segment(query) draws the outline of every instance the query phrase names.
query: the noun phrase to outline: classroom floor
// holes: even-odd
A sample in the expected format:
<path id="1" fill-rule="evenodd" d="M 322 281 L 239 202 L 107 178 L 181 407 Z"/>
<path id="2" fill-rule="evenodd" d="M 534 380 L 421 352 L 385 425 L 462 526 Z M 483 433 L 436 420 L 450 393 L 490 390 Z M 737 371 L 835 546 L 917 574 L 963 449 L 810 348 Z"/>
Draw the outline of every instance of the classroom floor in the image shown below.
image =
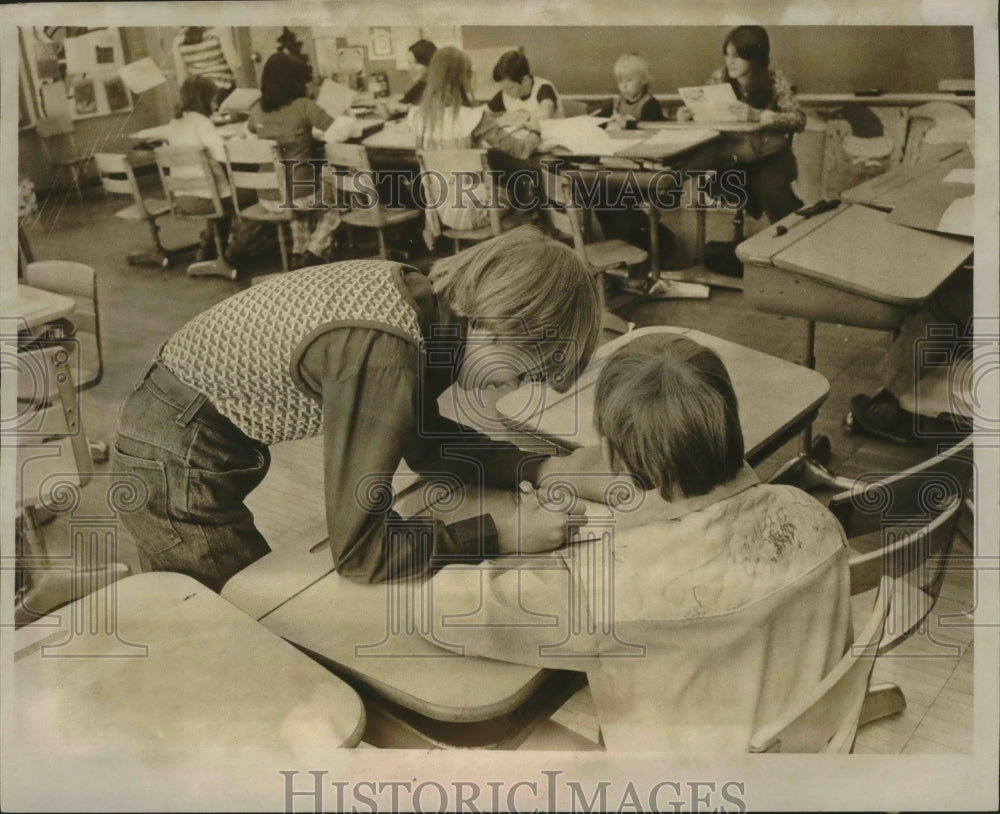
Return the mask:
<path id="1" fill-rule="evenodd" d="M 36 259 L 73 259 L 97 269 L 106 372 L 102 384 L 81 394 L 81 411 L 86 432 L 92 440 L 112 441 L 118 407 L 162 342 L 194 315 L 250 284 L 249 273 L 236 282 L 217 278 L 188 278 L 184 270 L 191 257 L 181 258 L 173 269 L 126 264 L 127 253 L 148 247 L 146 227 L 114 218 L 114 211 L 125 203 L 106 200 L 100 189 L 88 188 L 81 206 L 72 194 L 54 196 L 40 203 L 40 213 L 24 225 Z M 909 704 L 905 712 L 861 728 L 858 734 L 856 753 L 971 753 L 973 745 L 973 644 L 971 612 L 975 605 L 974 573 L 950 571 L 926 633 L 918 633 L 876 666 L 873 681 L 893 681 L 902 686 Z M 877 388 L 875 369 L 889 339 L 886 333 L 820 323 L 816 331 L 816 368 L 830 380 L 830 394 L 815 423 L 815 435 L 826 434 L 833 448 L 831 468 L 845 476 L 899 471 L 933 455 L 934 446 L 902 447 L 845 432 L 843 421 L 852 395 Z M 639 327 L 664 324 L 695 328 L 788 360 L 799 361 L 806 328 L 801 320 L 756 313 L 738 292 L 715 289 L 708 300 L 638 301 L 618 312 Z M 320 472 L 321 451 L 316 439 L 275 446 L 271 472 L 249 501 L 263 533 L 274 546 L 306 518 L 322 519 L 322 496 L 300 487 Z M 106 513 L 109 463 L 97 464 L 96 473 L 73 517 L 60 516 L 43 529 L 53 554 L 59 554 L 61 540 L 68 546 L 70 522 Z M 584 689 L 556 714 L 556 720 L 590 739 L 596 736 L 597 722 L 589 693 Z M 166 220 L 162 237 L 166 246 L 195 241 L 201 224 Z M 125 529 L 119 530 L 117 559 L 140 571 L 134 544 Z M 763 479 L 798 450 L 791 442 L 757 469 Z M 375 254 L 374 243 L 358 242 L 354 249 L 336 248 L 334 259 Z M 252 273 L 280 272 L 278 258 Z M 413 261 L 424 269 L 433 258 L 419 252 Z M 959 553 L 969 553 L 968 546 L 958 541 Z"/>

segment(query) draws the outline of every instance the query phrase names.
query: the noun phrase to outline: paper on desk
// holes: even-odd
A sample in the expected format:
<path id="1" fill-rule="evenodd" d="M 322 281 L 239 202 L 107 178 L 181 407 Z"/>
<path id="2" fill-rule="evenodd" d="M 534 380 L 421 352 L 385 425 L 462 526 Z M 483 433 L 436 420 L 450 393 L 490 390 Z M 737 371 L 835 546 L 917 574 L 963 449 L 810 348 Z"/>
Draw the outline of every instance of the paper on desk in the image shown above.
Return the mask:
<path id="1" fill-rule="evenodd" d="M 355 91 L 344 85 L 330 79 L 324 79 L 316 100 L 317 104 L 330 115 L 335 117 L 341 115 L 349 108 L 355 97 Z"/>
<path id="2" fill-rule="evenodd" d="M 598 126 L 607 119 L 583 115 L 564 119 L 548 119 L 540 121 L 542 137 L 541 150 L 562 147 L 574 154 L 583 155 L 605 155 L 610 156 L 634 146 L 645 140 L 645 136 L 635 139 L 613 138 Z"/>
<path id="3" fill-rule="evenodd" d="M 942 214 L 937 230 L 946 233 L 973 237 L 973 230 L 975 218 L 974 196 L 959 198 L 951 202 Z"/>
<path id="4" fill-rule="evenodd" d="M 944 177 L 943 182 L 948 183 L 965 184 L 974 185 L 975 179 L 975 168 L 957 168 L 952 170 Z"/>
<path id="5" fill-rule="evenodd" d="M 160 69 L 150 57 L 144 57 L 136 61 L 123 66 L 120 71 L 120 75 L 131 92 L 136 95 L 140 94 L 165 82 L 166 78 Z"/>

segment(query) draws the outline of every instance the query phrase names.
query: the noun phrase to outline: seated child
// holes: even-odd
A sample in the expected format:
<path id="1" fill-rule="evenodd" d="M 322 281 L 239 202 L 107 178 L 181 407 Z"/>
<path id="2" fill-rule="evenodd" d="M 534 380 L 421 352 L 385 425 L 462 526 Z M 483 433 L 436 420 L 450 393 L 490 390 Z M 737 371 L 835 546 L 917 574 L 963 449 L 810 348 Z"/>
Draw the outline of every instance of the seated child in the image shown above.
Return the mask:
<path id="1" fill-rule="evenodd" d="M 519 124 L 529 119 L 538 120 L 564 116 L 561 102 L 551 81 L 531 75 L 528 59 L 519 51 L 509 51 L 501 56 L 493 70 L 493 78 L 502 88 L 488 103 L 489 109 L 498 114 L 506 114 L 500 117 L 504 124 Z"/>
<path id="2" fill-rule="evenodd" d="M 628 122 L 649 121 L 663 121 L 665 117 L 659 103 L 650 92 L 649 88 L 652 78 L 646 61 L 638 54 L 624 54 L 618 58 L 614 66 L 614 75 L 619 91 L 619 96 L 609 102 L 598 114 L 603 117 L 611 117 L 615 125 L 624 128 Z"/>
<path id="3" fill-rule="evenodd" d="M 849 554 L 840 525 L 817 500 L 792 486 L 761 484 L 743 458 L 744 450 L 736 399 L 728 373 L 715 352 L 676 334 L 656 333 L 637 338 L 617 351 L 602 369 L 596 389 L 595 415 L 606 471 L 632 475 L 650 489 L 603 513 L 613 520 L 581 528 L 581 539 L 542 557 L 522 556 L 513 567 L 510 561 L 446 567 L 434 577 L 432 622 L 429 634 L 437 644 L 471 654 L 537 666 L 586 671 L 607 750 L 734 753 L 746 751 L 754 730 L 809 693 L 840 659 L 850 638 Z M 474 612 L 474 626 L 461 624 L 460 615 Z"/>
<path id="4" fill-rule="evenodd" d="M 665 118 L 661 106 L 649 91 L 651 76 L 647 63 L 642 57 L 635 54 L 626 54 L 619 57 L 614 66 L 614 74 L 620 95 L 609 102 L 600 110 L 598 115 L 613 119 L 608 125 L 608 129 L 625 129 L 629 122 L 648 121 L 661 121 Z M 603 233 L 607 239 L 621 239 L 628 243 L 648 249 L 650 245 L 649 234 L 650 222 L 647 214 L 629 207 L 620 209 L 600 208 L 595 209 Z M 675 238 L 663 223 L 659 223 L 661 260 L 665 261 L 672 252 Z M 642 270 L 635 269 L 635 273 L 642 277 Z"/>
<path id="5" fill-rule="evenodd" d="M 224 143 L 210 117 L 214 111 L 218 88 L 211 80 L 203 76 L 193 75 L 184 80 L 180 88 L 180 101 L 173 119 L 160 130 L 168 146 L 178 147 L 202 146 L 209 154 L 219 193 L 227 210 L 231 212 L 231 189 L 223 167 L 226 160 Z M 208 214 L 214 210 L 210 188 L 206 183 L 205 191 L 191 191 L 186 195 L 178 197 L 177 206 L 185 214 Z M 207 227 L 201 234 L 201 242 L 197 256 L 198 261 L 215 259 L 217 251 L 211 228 Z M 217 219 L 217 226 L 221 243 L 225 247 L 231 228 L 231 217 Z M 178 168 L 175 172 L 181 176 L 187 172 L 187 168 Z M 190 168 L 195 177 L 200 177 L 200 172 L 194 168 Z"/>

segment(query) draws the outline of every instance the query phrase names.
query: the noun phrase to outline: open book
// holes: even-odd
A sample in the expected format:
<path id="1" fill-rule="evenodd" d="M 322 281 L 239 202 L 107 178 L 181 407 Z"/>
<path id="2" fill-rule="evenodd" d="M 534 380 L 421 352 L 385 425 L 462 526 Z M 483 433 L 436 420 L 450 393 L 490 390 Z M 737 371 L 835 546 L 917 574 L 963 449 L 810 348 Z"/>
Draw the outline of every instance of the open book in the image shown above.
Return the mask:
<path id="1" fill-rule="evenodd" d="M 695 122 L 738 122 L 747 120 L 747 106 L 738 101 L 732 88 L 727 82 L 718 84 L 696 87 L 680 87 L 678 91 Z"/>

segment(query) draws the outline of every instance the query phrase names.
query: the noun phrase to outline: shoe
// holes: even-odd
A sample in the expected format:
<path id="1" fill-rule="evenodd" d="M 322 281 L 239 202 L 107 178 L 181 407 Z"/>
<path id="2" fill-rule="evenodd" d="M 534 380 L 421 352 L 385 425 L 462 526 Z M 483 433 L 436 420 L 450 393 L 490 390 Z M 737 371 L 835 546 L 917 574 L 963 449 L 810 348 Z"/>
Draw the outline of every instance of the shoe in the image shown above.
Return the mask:
<path id="1" fill-rule="evenodd" d="M 902 445 L 915 446 L 922 442 L 917 432 L 918 420 L 916 415 L 900 407 L 898 399 L 886 390 L 881 390 L 873 397 L 861 394 L 851 398 L 851 425 L 870 435 Z"/>
<path id="2" fill-rule="evenodd" d="M 299 256 L 298 263 L 293 265 L 294 269 L 302 268 L 311 266 L 322 265 L 325 261 L 308 250 Z M 293 255 L 293 264 L 296 258 Z"/>

